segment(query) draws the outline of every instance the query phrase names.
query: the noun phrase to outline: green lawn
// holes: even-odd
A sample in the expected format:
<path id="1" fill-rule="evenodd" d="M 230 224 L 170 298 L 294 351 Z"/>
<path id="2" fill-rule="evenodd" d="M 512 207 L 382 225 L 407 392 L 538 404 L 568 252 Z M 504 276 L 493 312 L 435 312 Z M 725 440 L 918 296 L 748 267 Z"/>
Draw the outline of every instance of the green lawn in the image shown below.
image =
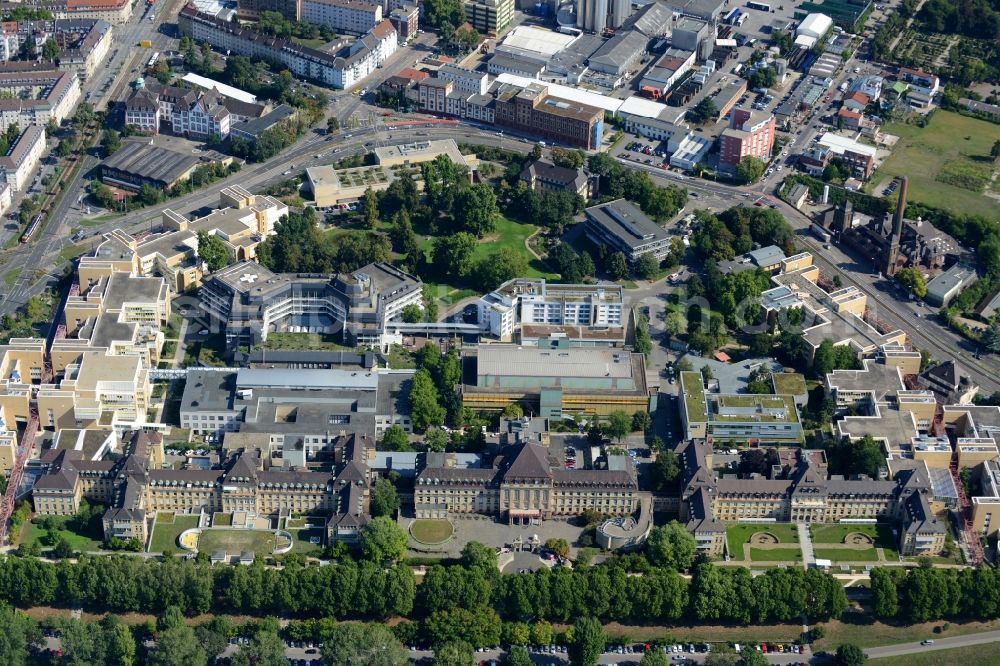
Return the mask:
<path id="1" fill-rule="evenodd" d="M 730 552 L 738 555 L 742 553 L 742 545 L 749 542 L 753 534 L 760 532 L 764 532 L 775 535 L 780 543 L 787 544 L 798 543 L 798 536 L 796 527 L 789 523 L 775 523 L 773 524 L 736 524 L 727 526 L 727 538 Z"/>
<path id="2" fill-rule="evenodd" d="M 872 178 L 873 193 L 880 194 L 891 176 L 909 176 L 909 198 L 929 205 L 967 214 L 994 215 L 1000 202 L 968 187 L 983 186 L 991 173 L 997 169 L 997 165 L 989 156 L 992 144 L 1000 138 L 1000 126 L 984 121 L 945 111 L 937 110 L 926 128 L 903 124 L 889 123 L 882 128 L 885 133 L 901 137 L 891 155 Z"/>
<path id="3" fill-rule="evenodd" d="M 393 369 L 412 369 L 416 367 L 415 362 L 414 355 L 400 345 L 394 345 L 389 349 L 388 357 L 389 367 Z"/>
<path id="4" fill-rule="evenodd" d="M 71 245 L 61 250 L 58 255 L 61 262 L 70 261 L 84 254 L 92 246 L 89 244 L 74 244 L 76 245 Z"/>
<path id="5" fill-rule="evenodd" d="M 410 528 L 410 532 L 414 539 L 425 544 L 437 544 L 442 542 L 451 536 L 453 529 L 451 523 L 446 520 L 436 520 L 422 519 L 414 522 Z"/>
<path id="6" fill-rule="evenodd" d="M 237 555 L 245 550 L 254 551 L 257 556 L 270 555 L 275 549 L 275 536 L 274 531 L 242 529 L 205 529 L 199 538 L 198 551 L 210 554 L 217 549 L 224 549 L 231 555 Z"/>
<path id="7" fill-rule="evenodd" d="M 291 40 L 293 42 L 309 48 L 318 49 L 327 43 L 327 41 L 321 38 L 315 38 L 309 39 L 296 37 L 292 37 Z"/>
<path id="8" fill-rule="evenodd" d="M 339 336 L 314 333 L 276 333 L 269 333 L 264 346 L 266 350 L 344 351 L 353 351 L 353 347 L 343 345 L 338 342 Z"/>
<path id="9" fill-rule="evenodd" d="M 913 654 L 903 656 L 869 659 L 867 663 L 879 666 L 939 666 L 943 663 L 963 664 L 961 666 L 994 666 L 1000 663 L 1000 642 L 964 647 L 950 648 L 946 651 L 937 651 Z"/>
<path id="10" fill-rule="evenodd" d="M 22 271 L 19 267 L 18 269 L 14 269 L 3 274 L 3 281 L 7 289 L 11 289 L 14 285 L 20 276 Z"/>
<path id="11" fill-rule="evenodd" d="M 524 256 L 528 262 L 528 272 L 522 277 L 543 277 L 549 279 L 555 279 L 559 275 L 547 271 L 545 266 L 531 255 L 526 248 L 525 241 L 538 229 L 535 225 L 517 222 L 501 216 L 498 220 L 495 232 L 482 238 L 474 254 L 474 260 L 482 259 L 503 247 L 507 247 Z"/>
<path id="12" fill-rule="evenodd" d="M 212 519 L 212 527 L 218 527 L 231 526 L 232 522 L 232 513 L 214 512 Z"/>
<path id="13" fill-rule="evenodd" d="M 162 552 L 166 549 L 181 550 L 176 540 L 183 531 L 197 527 L 198 515 L 175 515 L 172 523 L 161 522 L 160 518 L 166 515 L 161 513 L 157 517 L 149 547 L 149 552 Z"/>
<path id="14" fill-rule="evenodd" d="M 814 552 L 816 559 L 828 559 L 834 562 L 873 562 L 878 560 L 876 548 L 857 549 L 839 548 L 841 549 L 825 548 L 815 548 Z"/>
<path id="15" fill-rule="evenodd" d="M 861 622 L 859 617 L 859 623 L 850 623 L 833 620 L 823 624 L 826 634 L 823 639 L 817 642 L 816 649 L 833 650 L 842 643 L 854 643 L 862 647 L 878 646 L 920 641 L 929 638 L 955 637 L 975 633 L 1000 629 L 1000 620 L 985 622 L 951 622 L 949 628 L 936 634 L 935 627 L 941 627 L 945 624 L 941 621 L 910 625 L 885 624 L 877 621 Z M 962 659 L 942 659 L 950 655 L 950 651 L 931 653 L 938 656 L 938 664 L 967 664 Z M 872 663 L 886 663 L 880 660 Z M 917 655 L 908 655 L 911 659 Z M 870 621 L 870 616 L 863 617 Z M 995 661 L 989 663 L 1000 663 Z"/>
<path id="16" fill-rule="evenodd" d="M 868 535 L 875 540 L 875 547 L 880 547 L 884 549 L 887 558 L 894 559 L 898 557 L 891 526 L 887 524 L 826 524 L 824 525 L 811 525 L 811 537 L 815 545 L 824 544 L 842 544 L 849 533 L 860 533 Z"/>
<path id="17" fill-rule="evenodd" d="M 61 536 L 66 538 L 74 550 L 82 552 L 86 552 L 100 550 L 103 542 L 86 535 L 71 531 L 67 529 L 59 529 L 55 532 Z M 34 522 L 30 522 L 25 526 L 20 543 L 28 544 L 38 541 L 46 534 L 47 531 Z M 42 549 L 50 546 L 42 545 Z"/>
<path id="18" fill-rule="evenodd" d="M 507 247 L 525 258 L 529 267 L 522 277 L 543 277 L 547 279 L 556 279 L 558 274 L 550 272 L 545 264 L 530 253 L 524 242 L 538 229 L 535 225 L 517 222 L 501 215 L 497 220 L 496 230 L 480 240 L 473 254 L 473 261 L 477 262 L 503 247 Z M 480 291 L 460 287 L 446 283 L 436 284 L 429 284 L 425 282 L 434 298 L 442 305 L 450 305 L 469 296 L 478 295 Z M 418 236 L 419 247 L 429 254 L 433 245 L 434 236 Z"/>
<path id="19" fill-rule="evenodd" d="M 787 548 L 765 549 L 751 548 L 750 553 L 751 561 L 756 562 L 797 561 L 801 560 L 801 550 L 797 547 L 793 548 Z"/>
<path id="20" fill-rule="evenodd" d="M 292 535 L 293 543 L 293 547 L 292 552 L 305 554 L 322 548 L 323 538 L 323 530 L 315 528 L 313 529 L 290 529 L 286 530 Z M 312 543 L 309 538 L 319 538 L 319 543 Z"/>

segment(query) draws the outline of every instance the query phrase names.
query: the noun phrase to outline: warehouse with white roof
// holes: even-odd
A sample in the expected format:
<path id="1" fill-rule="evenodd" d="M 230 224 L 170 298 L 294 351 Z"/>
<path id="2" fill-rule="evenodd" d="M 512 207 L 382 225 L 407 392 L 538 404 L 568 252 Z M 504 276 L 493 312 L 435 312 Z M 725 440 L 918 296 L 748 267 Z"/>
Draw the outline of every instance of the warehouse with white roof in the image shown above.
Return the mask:
<path id="1" fill-rule="evenodd" d="M 795 43 L 809 48 L 830 31 L 833 25 L 833 19 L 825 14 L 817 13 L 811 13 L 804 18 L 796 29 L 796 38 Z"/>

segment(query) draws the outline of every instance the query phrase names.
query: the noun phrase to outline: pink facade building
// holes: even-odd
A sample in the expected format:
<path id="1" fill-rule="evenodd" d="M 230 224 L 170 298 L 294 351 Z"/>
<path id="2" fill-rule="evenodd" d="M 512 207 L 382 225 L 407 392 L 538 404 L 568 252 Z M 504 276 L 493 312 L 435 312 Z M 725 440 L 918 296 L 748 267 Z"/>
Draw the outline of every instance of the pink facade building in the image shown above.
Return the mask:
<path id="1" fill-rule="evenodd" d="M 734 168 L 744 157 L 753 156 L 768 162 L 775 138 L 775 119 L 773 115 L 741 108 L 732 109 L 729 127 L 723 131 L 720 137 L 720 166 L 724 168 Z"/>

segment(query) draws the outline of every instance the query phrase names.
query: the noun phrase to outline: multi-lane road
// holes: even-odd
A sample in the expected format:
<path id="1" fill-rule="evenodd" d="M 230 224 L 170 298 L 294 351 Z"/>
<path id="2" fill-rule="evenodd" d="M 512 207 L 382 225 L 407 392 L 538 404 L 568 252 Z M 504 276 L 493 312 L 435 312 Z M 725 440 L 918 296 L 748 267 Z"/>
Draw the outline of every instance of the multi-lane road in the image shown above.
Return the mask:
<path id="1" fill-rule="evenodd" d="M 156 220 L 166 208 L 186 212 L 217 205 L 219 188 L 236 183 L 251 188 L 261 188 L 283 180 L 283 173 L 293 164 L 297 173 L 301 167 L 326 163 L 359 149 L 375 129 L 363 127 L 338 133 L 331 142 L 317 132 L 311 132 L 288 150 L 266 162 L 248 165 L 240 172 L 204 190 L 116 218 L 87 230 L 88 243 L 95 243 L 102 233 L 117 228 L 135 230 Z M 73 244 L 70 239 L 71 231 L 79 216 L 72 213 L 84 194 L 85 177 L 100 161 L 89 153 L 64 187 L 64 193 L 32 243 L 14 248 L 0 255 L 0 275 L 20 270 L 20 275 L 4 296 L 0 308 L 0 314 L 16 312 L 32 296 L 44 291 L 59 269 L 58 252 Z M 164 33 L 163 22 L 169 16 L 174 16 L 183 0 L 159 0 L 150 10 L 135 13 L 129 23 L 115 28 L 115 48 L 105 67 L 83 85 L 84 100 L 103 110 L 127 96 L 131 82 L 142 72 L 146 59 L 159 48 L 165 50 L 171 46 L 171 38 Z M 366 85 L 375 87 L 404 67 L 412 64 L 414 58 L 432 46 L 435 38 L 430 35 L 422 35 L 395 53 L 382 69 L 365 81 Z M 360 97 L 347 91 L 333 93 L 328 114 L 337 116 L 344 127 L 350 119 L 373 112 Z M 150 49 L 137 49 L 139 41 L 148 39 L 155 45 Z M 340 148 L 336 156 L 330 156 L 335 148 Z M 325 159 L 313 158 L 321 152 Z"/>
<path id="2" fill-rule="evenodd" d="M 95 244 L 102 234 L 115 228 L 137 231 L 149 226 L 168 208 L 185 214 L 217 205 L 218 189 L 234 183 L 258 191 L 287 178 L 289 169 L 299 174 L 306 167 L 329 163 L 365 149 L 373 140 L 381 144 L 404 143 L 416 137 L 452 138 L 471 143 L 530 149 L 532 144 L 511 136 L 498 137 L 493 131 L 465 124 L 414 126 L 393 130 L 391 120 L 387 126 L 345 129 L 329 137 L 318 131 L 311 132 L 282 154 L 263 163 L 249 164 L 240 172 L 204 190 L 121 216 L 88 229 L 86 243 Z M 799 243 L 812 251 L 821 269 L 831 277 L 838 274 L 846 285 L 853 283 L 867 293 L 879 319 L 908 332 L 914 343 L 938 359 L 955 358 L 968 368 L 976 381 L 987 391 L 1000 389 L 997 379 L 1000 366 L 991 358 L 978 359 L 963 347 L 964 341 L 947 329 L 922 317 L 912 303 L 900 302 L 880 289 L 878 276 L 857 271 L 857 262 L 831 245 L 828 249 L 801 232 Z M 70 213 L 83 193 L 83 176 L 98 164 L 89 154 L 66 187 L 66 192 L 50 215 L 48 224 L 34 243 L 12 249 L 0 258 L 0 274 L 20 269 L 22 273 L 0 304 L 0 314 L 14 311 L 46 286 L 45 274 L 59 269 L 57 254 L 71 243 L 69 236 L 75 216 Z M 105 69 L 84 85 L 84 92 L 99 109 L 126 96 L 129 82 L 140 72 L 151 51 L 170 49 L 171 41 L 161 24 L 174 15 L 182 0 L 160 0 L 150 9 L 135 14 L 128 24 L 116 28 L 115 50 Z M 648 165 L 622 160 L 628 167 L 645 170 L 656 179 L 680 185 L 706 199 L 692 198 L 689 208 L 727 206 L 748 200 L 743 195 L 769 192 L 782 175 L 776 172 L 760 184 L 745 188 L 698 180 Z M 373 89 L 431 47 L 433 37 L 424 35 L 399 50 L 377 73 L 364 82 Z M 359 97 L 344 90 L 333 93 L 328 114 L 337 116 L 343 128 L 360 115 L 381 118 Z M 814 116 L 805 120 L 800 134 L 792 135 L 790 146 L 801 150 L 821 127 Z M 810 219 L 792 207 L 778 201 L 779 208 L 793 226 L 803 232 L 809 229 Z M 144 38 L 153 42 L 152 50 L 135 47 Z M 643 292 L 659 288 L 653 284 Z"/>

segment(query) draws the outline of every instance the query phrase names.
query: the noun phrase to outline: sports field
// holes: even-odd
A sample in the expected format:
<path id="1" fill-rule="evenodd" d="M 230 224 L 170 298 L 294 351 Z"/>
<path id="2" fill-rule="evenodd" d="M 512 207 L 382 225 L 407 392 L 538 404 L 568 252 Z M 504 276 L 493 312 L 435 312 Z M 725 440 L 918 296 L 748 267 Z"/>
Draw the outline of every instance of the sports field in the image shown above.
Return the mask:
<path id="1" fill-rule="evenodd" d="M 275 536 L 274 531 L 241 529 L 204 529 L 198 541 L 198 550 L 209 554 L 218 549 L 224 549 L 231 555 L 237 555 L 245 550 L 254 551 L 257 556 L 269 555 L 275 550 Z"/>
<path id="2" fill-rule="evenodd" d="M 1000 207 L 1000 183 L 995 179 L 1000 168 L 1000 163 L 989 156 L 992 146 L 1000 137 L 1000 125 L 995 124 L 946 111 L 937 110 L 925 128 L 905 124 L 889 123 L 882 128 L 884 133 L 898 136 L 899 140 L 891 155 L 872 177 L 872 194 L 879 196 L 892 177 L 905 175 L 909 177 L 909 200 L 965 214 L 981 214 L 995 218 Z"/>

